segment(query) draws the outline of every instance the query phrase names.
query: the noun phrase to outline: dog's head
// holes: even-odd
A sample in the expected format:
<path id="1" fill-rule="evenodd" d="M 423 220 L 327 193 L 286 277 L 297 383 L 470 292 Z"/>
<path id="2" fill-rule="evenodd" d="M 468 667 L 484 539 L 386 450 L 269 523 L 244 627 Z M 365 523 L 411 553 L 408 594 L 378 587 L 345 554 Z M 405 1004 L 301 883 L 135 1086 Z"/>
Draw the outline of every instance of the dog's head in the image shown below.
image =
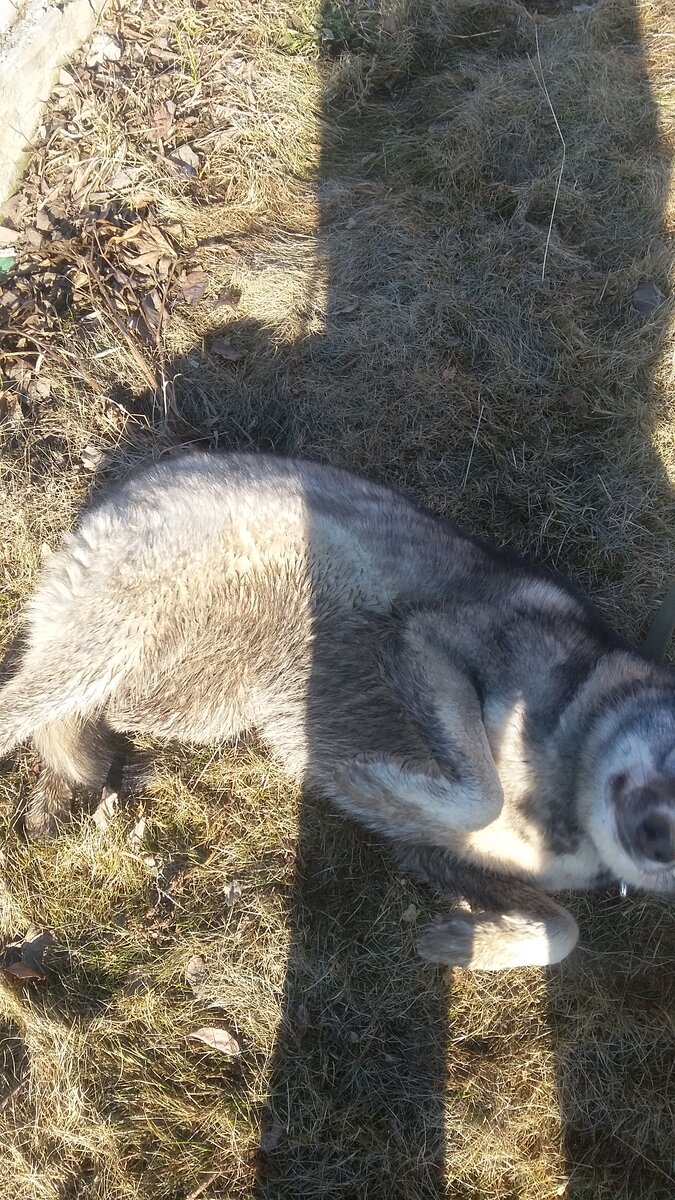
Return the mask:
<path id="1" fill-rule="evenodd" d="M 637 708 L 634 704 L 632 714 L 625 717 L 597 748 L 593 784 L 590 794 L 586 798 L 586 821 L 589 833 L 606 865 L 622 880 L 636 887 L 659 892 L 675 891 L 675 691 L 671 700 L 646 698 L 644 706 Z"/>

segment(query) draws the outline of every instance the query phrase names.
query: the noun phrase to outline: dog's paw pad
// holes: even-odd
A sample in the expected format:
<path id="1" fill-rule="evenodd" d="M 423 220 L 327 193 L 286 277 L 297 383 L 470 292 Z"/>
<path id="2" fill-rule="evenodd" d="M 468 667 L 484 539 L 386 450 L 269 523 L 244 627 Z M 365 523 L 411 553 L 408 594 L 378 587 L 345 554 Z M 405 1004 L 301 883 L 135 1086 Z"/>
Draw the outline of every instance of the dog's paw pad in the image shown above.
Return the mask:
<path id="1" fill-rule="evenodd" d="M 475 930 L 474 921 L 469 914 L 457 913 L 425 926 L 417 942 L 417 951 L 424 960 L 452 966 L 466 966 L 472 961 Z"/>

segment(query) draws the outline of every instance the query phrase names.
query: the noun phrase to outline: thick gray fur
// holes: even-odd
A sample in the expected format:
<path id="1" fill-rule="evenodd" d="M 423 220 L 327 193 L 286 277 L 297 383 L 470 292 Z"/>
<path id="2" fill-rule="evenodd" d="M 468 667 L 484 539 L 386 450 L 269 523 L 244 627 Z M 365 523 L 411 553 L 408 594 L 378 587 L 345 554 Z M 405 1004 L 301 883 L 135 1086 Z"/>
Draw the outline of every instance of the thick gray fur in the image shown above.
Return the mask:
<path id="1" fill-rule="evenodd" d="M 472 905 L 425 930 L 419 948 L 431 960 L 489 969 L 558 961 L 577 943 L 574 919 L 545 895 L 546 890 L 595 887 L 612 879 L 662 893 L 675 887 L 675 674 L 625 646 L 568 584 L 491 550 L 401 495 L 353 474 L 310 463 L 263 456 L 192 454 L 152 465 L 102 497 L 48 563 L 28 609 L 24 649 L 17 672 L 0 692 L 0 757 L 31 738 L 45 763 L 26 818 L 30 834 L 43 834 L 65 810 L 73 787 L 99 788 L 109 775 L 116 734 L 144 734 L 219 745 L 255 728 L 291 777 L 321 792 L 347 814 L 392 841 L 402 863 L 433 885 L 462 896 Z"/>

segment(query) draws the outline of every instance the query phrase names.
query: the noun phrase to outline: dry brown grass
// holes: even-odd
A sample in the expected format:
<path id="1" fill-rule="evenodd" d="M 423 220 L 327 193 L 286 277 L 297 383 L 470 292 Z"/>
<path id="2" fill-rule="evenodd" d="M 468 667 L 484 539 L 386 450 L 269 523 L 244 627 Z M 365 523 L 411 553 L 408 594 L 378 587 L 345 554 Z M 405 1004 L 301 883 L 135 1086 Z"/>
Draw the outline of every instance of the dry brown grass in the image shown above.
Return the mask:
<path id="1" fill-rule="evenodd" d="M 669 172 L 675 129 L 672 59 L 675 26 L 669 1 L 597 0 L 588 12 L 537 18 L 515 2 L 399 0 L 388 5 L 298 5 L 161 0 L 117 17 L 125 49 L 120 66 L 81 76 L 60 94 L 27 178 L 27 223 L 41 203 L 59 204 L 74 227 L 67 245 L 49 239 L 25 274 L 46 315 L 29 333 L 39 340 L 51 395 L 30 398 L 21 380 L 6 380 L 16 422 L 3 430 L 1 641 L 9 641 L 46 544 L 55 544 L 94 481 L 81 456 L 91 444 L 109 453 L 95 484 L 179 441 L 272 446 L 356 466 L 410 489 L 475 530 L 570 572 L 626 632 L 638 636 L 673 570 L 675 438 L 671 304 L 644 320 L 630 303 L 637 284 L 650 280 L 669 293 L 674 228 Z M 261 749 L 243 746 L 214 758 L 172 746 L 161 753 L 141 855 L 126 840 L 137 813 L 123 812 L 103 834 L 84 816 L 48 848 L 24 844 L 15 812 L 32 779 L 28 754 L 0 779 L 3 826 L 0 923 L 6 939 L 35 922 L 56 932 L 45 984 L 1 984 L 5 1082 L 0 1187 L 6 1200 L 186 1200 L 187 1196 L 319 1198 L 664 1198 L 673 1195 L 673 913 L 665 901 L 576 900 L 583 947 L 557 971 L 446 978 L 417 961 L 405 912 L 413 902 L 424 919 L 430 900 L 392 872 L 379 847 L 277 777 Z M 177 269 L 203 267 L 210 277 L 204 301 L 191 307 L 162 279 L 167 315 L 159 339 L 123 336 L 104 306 L 121 260 L 101 231 L 102 212 L 126 229 L 138 216 L 172 227 Z M 198 178 L 177 176 L 152 135 L 153 114 L 167 98 L 177 104 L 173 147 L 187 142 L 201 156 Z M 187 1037 L 192 1029 L 214 1022 L 240 1038 L 242 1058 L 227 1060 Z M 27 355 L 26 329 L 11 311 L 4 354 Z M 44 272 L 72 281 L 76 255 L 85 278 L 63 305 Z M 567 152 L 542 276 L 563 146 L 536 72 L 543 72 Z M 196 995 L 185 981 L 186 962 L 199 953 L 208 967 Z M 227 336 L 242 358 L 227 362 L 209 351 L 215 336 Z M 137 301 L 156 282 L 131 277 Z M 237 302 L 209 307 L 226 288 Z M 120 184 L 120 167 L 140 169 Z"/>

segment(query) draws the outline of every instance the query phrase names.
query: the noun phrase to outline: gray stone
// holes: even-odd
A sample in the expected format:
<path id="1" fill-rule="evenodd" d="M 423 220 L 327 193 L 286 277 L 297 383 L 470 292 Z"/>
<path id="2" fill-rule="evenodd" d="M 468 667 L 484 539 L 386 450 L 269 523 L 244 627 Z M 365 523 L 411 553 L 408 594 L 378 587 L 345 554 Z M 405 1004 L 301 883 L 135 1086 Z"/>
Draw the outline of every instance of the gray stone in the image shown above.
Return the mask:
<path id="1" fill-rule="evenodd" d="M 25 162 L 27 150 L 39 126 L 44 106 L 57 79 L 60 68 L 90 36 L 103 10 L 106 0 L 66 0 L 60 4 L 53 0 L 0 0 L 0 179 L 0 205 L 15 190 Z"/>

